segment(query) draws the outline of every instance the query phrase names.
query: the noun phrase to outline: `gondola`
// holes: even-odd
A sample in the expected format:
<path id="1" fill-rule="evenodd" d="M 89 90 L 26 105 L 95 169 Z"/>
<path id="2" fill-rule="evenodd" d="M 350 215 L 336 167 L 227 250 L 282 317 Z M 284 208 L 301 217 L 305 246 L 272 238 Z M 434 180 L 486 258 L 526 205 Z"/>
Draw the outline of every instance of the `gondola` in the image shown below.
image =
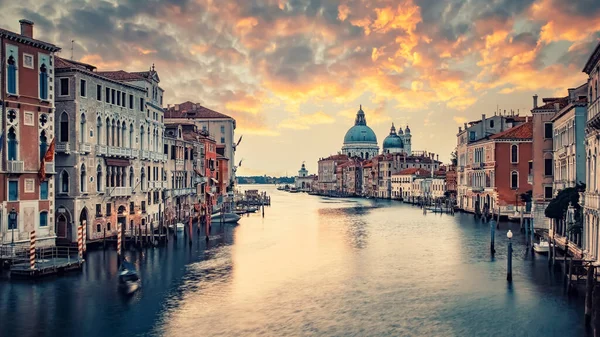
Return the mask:
<path id="1" fill-rule="evenodd" d="M 128 295 L 132 294 L 138 290 L 141 286 L 141 281 L 135 268 L 133 264 L 125 260 L 120 264 L 118 280 L 119 284 L 119 288 L 123 293 Z"/>

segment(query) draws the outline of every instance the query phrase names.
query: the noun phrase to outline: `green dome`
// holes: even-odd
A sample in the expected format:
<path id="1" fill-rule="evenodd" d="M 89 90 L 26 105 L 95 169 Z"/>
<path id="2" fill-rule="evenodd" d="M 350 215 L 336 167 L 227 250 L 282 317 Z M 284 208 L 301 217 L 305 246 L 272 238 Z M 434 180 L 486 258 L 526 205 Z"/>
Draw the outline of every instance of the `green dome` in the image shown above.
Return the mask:
<path id="1" fill-rule="evenodd" d="M 383 149 L 396 148 L 403 148 L 403 142 L 401 138 L 397 135 L 395 127 L 393 122 L 390 131 L 390 133 L 385 139 L 383 143 Z"/>
<path id="2" fill-rule="evenodd" d="M 355 143 L 372 143 L 377 144 L 377 139 L 375 134 L 371 128 L 367 126 L 364 112 L 361 106 L 357 114 L 355 121 L 355 125 L 348 130 L 344 138 L 344 145 Z"/>

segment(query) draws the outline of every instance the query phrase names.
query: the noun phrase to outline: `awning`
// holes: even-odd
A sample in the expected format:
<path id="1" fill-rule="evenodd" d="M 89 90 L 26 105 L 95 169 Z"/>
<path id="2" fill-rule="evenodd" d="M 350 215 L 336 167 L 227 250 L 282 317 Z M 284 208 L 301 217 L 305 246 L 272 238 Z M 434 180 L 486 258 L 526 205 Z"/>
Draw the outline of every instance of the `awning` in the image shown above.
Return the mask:
<path id="1" fill-rule="evenodd" d="M 107 166 L 114 166 L 125 167 L 130 166 L 130 160 L 126 159 L 122 159 L 106 158 L 105 161 Z"/>

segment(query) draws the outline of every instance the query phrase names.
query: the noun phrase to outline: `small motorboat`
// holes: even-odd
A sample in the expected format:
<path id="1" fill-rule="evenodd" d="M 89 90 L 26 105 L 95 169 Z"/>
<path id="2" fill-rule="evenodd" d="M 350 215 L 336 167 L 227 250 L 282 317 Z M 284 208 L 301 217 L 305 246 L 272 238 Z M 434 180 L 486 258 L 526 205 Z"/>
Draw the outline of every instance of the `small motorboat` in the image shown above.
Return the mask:
<path id="1" fill-rule="evenodd" d="M 211 221 L 214 222 L 219 222 L 223 221 L 223 223 L 237 223 L 241 218 L 240 216 L 234 213 L 228 213 L 230 212 L 223 213 L 223 217 L 220 212 L 218 212 L 211 215 Z"/>
<path id="2" fill-rule="evenodd" d="M 120 290 L 127 295 L 132 294 L 138 290 L 141 286 L 141 281 L 134 266 L 125 259 L 121 264 L 119 271 L 118 281 Z"/>
<path id="3" fill-rule="evenodd" d="M 301 192 L 295 187 L 290 187 L 289 190 L 290 193 L 296 193 Z"/>
<path id="4" fill-rule="evenodd" d="M 546 254 L 548 253 L 550 248 L 550 244 L 546 241 L 541 239 L 539 243 L 534 243 L 533 250 L 537 253 L 542 254 Z"/>
<path id="5" fill-rule="evenodd" d="M 176 230 L 179 232 L 184 231 L 185 225 L 182 223 L 180 222 L 176 224 Z"/>

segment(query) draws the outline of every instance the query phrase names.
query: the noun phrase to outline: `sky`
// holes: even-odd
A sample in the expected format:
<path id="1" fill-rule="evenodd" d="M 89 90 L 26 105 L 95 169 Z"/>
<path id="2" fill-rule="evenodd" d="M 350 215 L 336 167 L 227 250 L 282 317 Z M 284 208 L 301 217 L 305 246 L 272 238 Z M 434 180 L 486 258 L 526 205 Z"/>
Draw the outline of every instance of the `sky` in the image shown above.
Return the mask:
<path id="1" fill-rule="evenodd" d="M 582 68 L 600 39 L 600 0 L 315 0 L 124 0 L 116 1 L 52 0 L 0 0 L 0 27 L 19 32 L 19 18 L 34 20 L 34 37 L 63 47 L 60 56 L 70 58 L 73 39 L 73 59 L 92 64 L 103 70 L 145 71 L 154 63 L 165 92 L 164 105 L 192 101 L 236 118 L 236 137 L 244 135 L 236 154 L 236 163 L 243 159 L 237 175 L 294 175 L 304 160 L 311 174 L 317 170 L 317 159 L 340 152 L 345 132 L 352 126 L 356 112 L 361 103 L 369 126 L 376 132 L 380 147 L 393 122 L 398 127 L 411 127 L 413 149 L 439 153 L 441 160 L 448 161 L 456 143 L 456 132 L 463 123 L 506 110 L 529 115 L 534 94 L 544 97 L 566 96 L 568 88 L 579 86 L 587 80 Z"/>

